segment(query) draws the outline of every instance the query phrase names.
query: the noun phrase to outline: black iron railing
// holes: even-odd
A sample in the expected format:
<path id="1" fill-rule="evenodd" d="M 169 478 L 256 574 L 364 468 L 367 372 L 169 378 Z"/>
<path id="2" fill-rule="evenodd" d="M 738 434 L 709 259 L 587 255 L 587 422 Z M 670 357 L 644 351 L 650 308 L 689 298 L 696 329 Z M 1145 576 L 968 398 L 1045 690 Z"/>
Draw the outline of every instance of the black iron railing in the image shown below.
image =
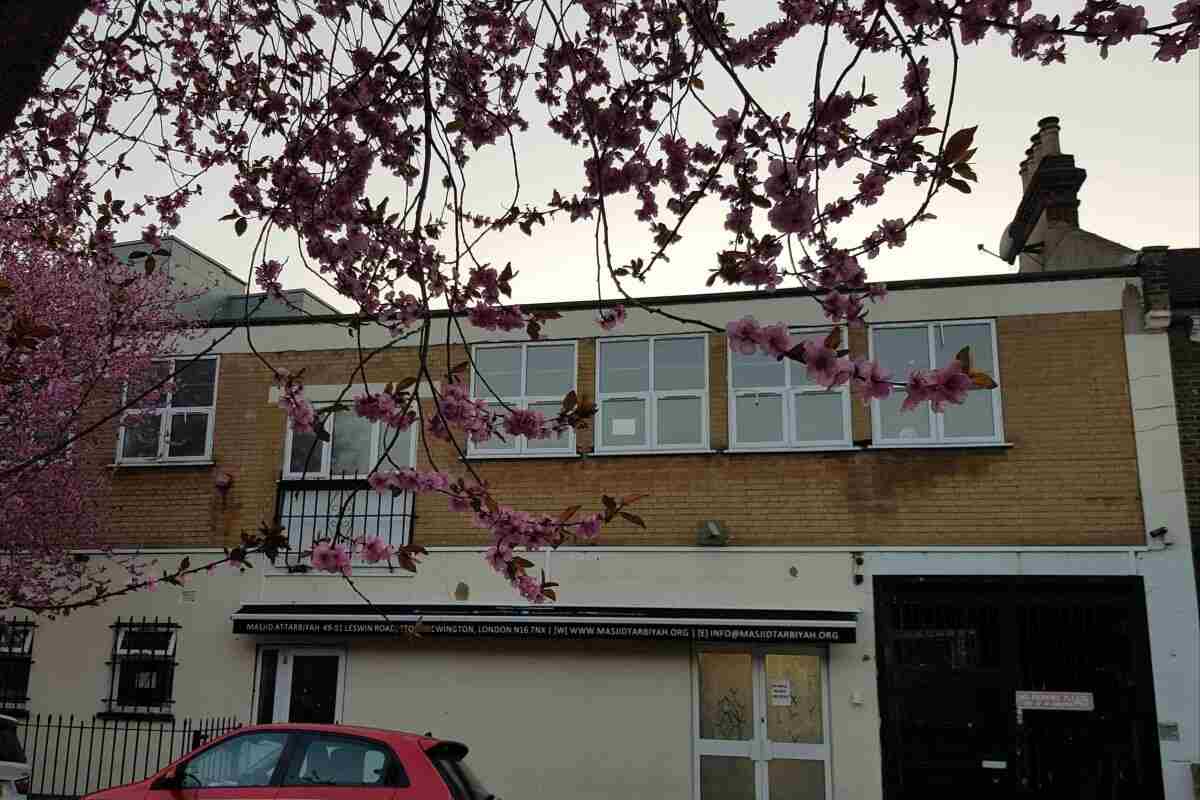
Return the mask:
<path id="1" fill-rule="evenodd" d="M 104 708 L 103 716 L 170 720 L 172 712 L 175 669 L 177 664 L 175 656 L 181 627 L 170 618 L 135 618 L 123 619 L 119 617 L 112 626 L 113 634 L 112 646 L 109 661 L 109 679 L 107 696 L 103 698 Z"/>
<path id="2" fill-rule="evenodd" d="M 31 769 L 29 794 L 33 798 L 73 798 L 102 789 L 144 779 L 209 740 L 240 727 L 240 723 L 232 717 L 191 720 L 163 723 L 141 720 L 95 720 L 64 715 L 35 715 L 17 722 L 17 733 Z"/>
<path id="3" fill-rule="evenodd" d="M 297 553 L 310 549 L 315 542 L 338 534 L 356 539 L 376 536 L 393 546 L 405 545 L 411 541 L 414 521 L 414 504 L 412 492 L 380 493 L 370 488 L 365 479 L 353 478 L 280 480 L 277 485 L 276 520 L 287 531 L 289 546 L 288 563 L 295 563 Z"/>

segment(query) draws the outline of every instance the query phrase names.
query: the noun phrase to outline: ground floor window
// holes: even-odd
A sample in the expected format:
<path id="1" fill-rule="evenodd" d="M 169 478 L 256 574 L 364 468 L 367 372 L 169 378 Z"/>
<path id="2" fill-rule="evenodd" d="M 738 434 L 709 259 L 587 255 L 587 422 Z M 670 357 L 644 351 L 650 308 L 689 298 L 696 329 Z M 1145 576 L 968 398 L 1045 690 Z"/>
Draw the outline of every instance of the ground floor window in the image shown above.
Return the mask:
<path id="1" fill-rule="evenodd" d="M 699 800 L 825 800 L 830 796 L 827 658 L 824 649 L 724 649 L 700 649 L 695 655 L 695 783 Z"/>

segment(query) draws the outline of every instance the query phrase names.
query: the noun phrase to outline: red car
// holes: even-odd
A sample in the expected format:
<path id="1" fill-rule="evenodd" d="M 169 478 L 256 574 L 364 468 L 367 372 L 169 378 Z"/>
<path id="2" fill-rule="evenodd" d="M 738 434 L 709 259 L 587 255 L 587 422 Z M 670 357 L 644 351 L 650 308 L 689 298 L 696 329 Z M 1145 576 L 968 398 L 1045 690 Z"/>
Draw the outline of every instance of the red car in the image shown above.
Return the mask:
<path id="1" fill-rule="evenodd" d="M 85 800 L 323 800 L 494 800 L 465 764 L 466 745 L 408 733 L 341 725 L 279 724 L 245 727 L 202 746 L 143 781 L 92 793 Z"/>

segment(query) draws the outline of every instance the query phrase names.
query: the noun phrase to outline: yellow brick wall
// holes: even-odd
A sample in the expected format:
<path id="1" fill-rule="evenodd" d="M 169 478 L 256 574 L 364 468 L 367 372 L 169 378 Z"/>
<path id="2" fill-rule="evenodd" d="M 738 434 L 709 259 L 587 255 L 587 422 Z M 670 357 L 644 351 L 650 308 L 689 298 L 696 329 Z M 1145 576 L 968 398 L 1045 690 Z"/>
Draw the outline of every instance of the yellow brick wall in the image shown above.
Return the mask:
<path id="1" fill-rule="evenodd" d="M 480 461 L 472 465 L 502 502 L 519 508 L 555 512 L 575 503 L 597 509 L 600 494 L 650 493 L 637 509 L 649 528 L 644 532 L 620 522 L 603 532 L 604 544 L 686 545 L 694 543 L 697 524 L 710 518 L 726 522 L 734 545 L 1138 544 L 1144 539 L 1119 311 L 999 318 L 997 324 L 1007 449 L 887 450 L 817 453 L 586 456 L 582 458 Z M 268 403 L 270 372 L 252 355 L 224 355 L 221 359 L 213 467 L 120 468 L 114 478 L 114 530 L 119 544 L 174 545 L 228 542 L 272 515 L 285 431 L 284 413 Z M 443 497 L 418 498 L 415 540 L 426 546 L 480 544 L 485 536 L 462 516 L 448 511 Z M 353 350 L 271 354 L 272 364 L 294 370 L 304 367 L 308 384 L 344 383 L 355 356 Z M 727 446 L 726 345 L 715 336 L 710 347 L 710 416 L 714 450 Z M 366 368 L 369 382 L 396 380 L 416 370 L 412 351 L 380 353 Z M 594 397 L 595 346 L 587 340 L 579 346 L 579 391 Z M 457 476 L 466 468 L 442 442 L 432 442 L 429 449 L 439 467 Z M 854 398 L 854 440 L 869 440 L 869 415 Z M 233 472 L 236 484 L 224 500 L 213 490 L 213 478 L 220 469 Z M 866 332 L 851 332 L 852 353 L 866 352 Z M 592 451 L 591 428 L 578 434 L 579 452 Z M 432 360 L 439 371 L 447 359 L 439 347 Z M 451 354 L 453 363 L 463 360 L 461 349 Z"/>

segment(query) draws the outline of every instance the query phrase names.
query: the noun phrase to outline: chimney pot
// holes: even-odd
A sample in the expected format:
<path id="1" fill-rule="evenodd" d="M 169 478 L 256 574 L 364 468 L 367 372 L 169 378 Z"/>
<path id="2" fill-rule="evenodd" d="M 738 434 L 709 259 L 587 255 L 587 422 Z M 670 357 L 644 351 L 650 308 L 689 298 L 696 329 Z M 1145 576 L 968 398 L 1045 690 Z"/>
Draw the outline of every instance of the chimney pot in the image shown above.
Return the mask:
<path id="1" fill-rule="evenodd" d="M 1061 155 L 1061 150 L 1059 135 L 1060 131 L 1059 118 L 1051 116 L 1039 120 L 1039 134 L 1041 138 L 1041 144 L 1043 155 Z"/>
<path id="2" fill-rule="evenodd" d="M 1037 124 L 1040 130 L 1050 127 L 1058 127 L 1060 122 L 1060 118 L 1053 116 L 1048 116 L 1039 120 Z"/>

